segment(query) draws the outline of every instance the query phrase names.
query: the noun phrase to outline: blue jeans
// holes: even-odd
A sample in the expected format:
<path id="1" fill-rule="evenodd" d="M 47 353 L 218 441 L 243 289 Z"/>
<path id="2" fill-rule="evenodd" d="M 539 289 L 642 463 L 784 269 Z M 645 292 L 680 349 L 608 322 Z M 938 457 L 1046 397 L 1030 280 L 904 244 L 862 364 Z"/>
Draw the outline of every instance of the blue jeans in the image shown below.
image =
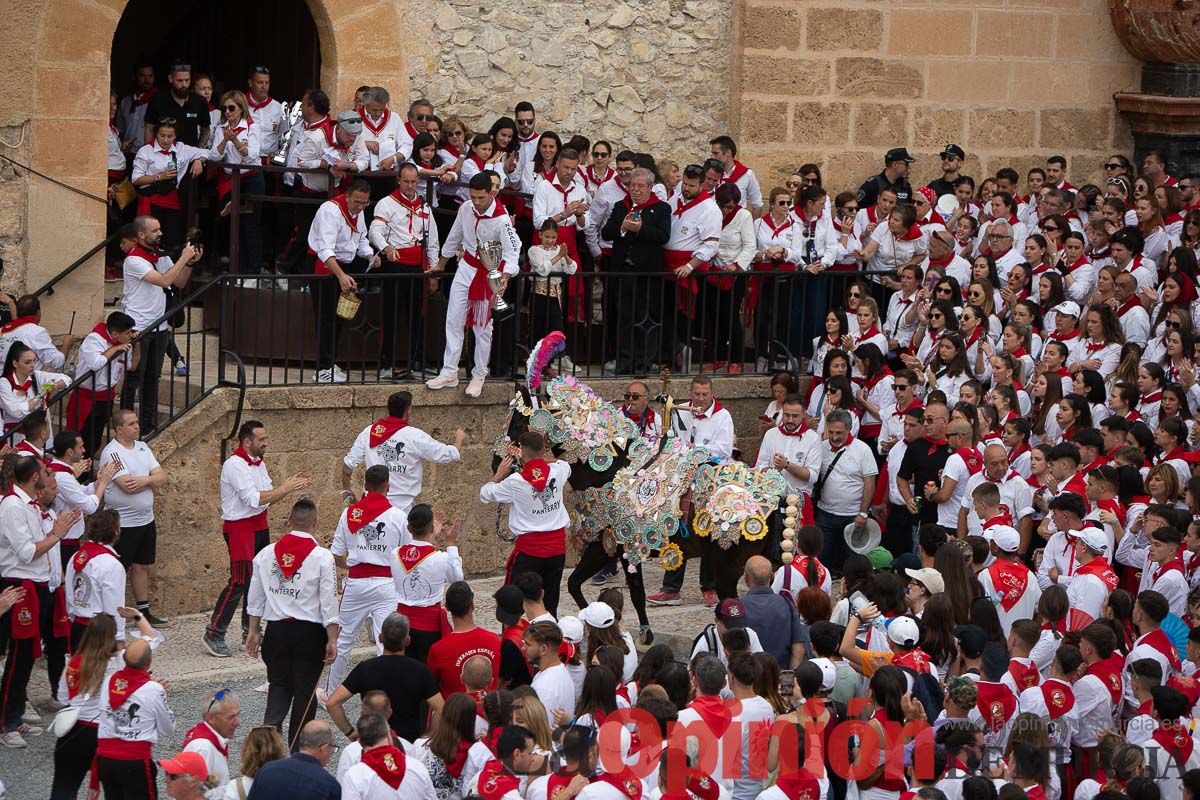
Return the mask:
<path id="1" fill-rule="evenodd" d="M 845 540 L 844 529 L 855 521 L 855 516 L 842 516 L 834 515 L 824 511 L 818 507 L 815 511 L 815 523 L 822 531 L 824 535 L 824 544 L 821 556 L 821 560 L 829 569 L 838 574 L 842 573 L 845 559 L 850 552 Z"/>

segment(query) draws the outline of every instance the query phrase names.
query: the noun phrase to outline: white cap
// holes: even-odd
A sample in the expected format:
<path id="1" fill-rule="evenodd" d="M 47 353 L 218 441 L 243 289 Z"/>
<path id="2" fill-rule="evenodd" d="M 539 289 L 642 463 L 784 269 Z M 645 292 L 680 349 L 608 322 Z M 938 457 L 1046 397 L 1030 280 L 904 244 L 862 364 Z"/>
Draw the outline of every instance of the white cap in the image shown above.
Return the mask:
<path id="1" fill-rule="evenodd" d="M 564 640 L 573 644 L 578 644 L 582 642 L 584 635 L 584 628 L 583 623 L 578 617 L 572 616 L 565 616 L 558 619 L 557 624 L 560 629 Z"/>
<path id="2" fill-rule="evenodd" d="M 836 668 L 832 661 L 827 658 L 814 658 L 809 661 L 819 668 L 822 674 L 821 691 L 826 692 L 832 691 L 836 682 Z"/>
<path id="3" fill-rule="evenodd" d="M 585 623 L 595 628 L 602 629 L 607 628 L 613 625 L 615 620 L 615 614 L 611 606 L 602 602 L 597 601 L 591 603 L 579 613 L 579 619 Z"/>
<path id="4" fill-rule="evenodd" d="M 912 618 L 907 616 L 901 616 L 893 619 L 887 627 L 888 638 L 898 646 L 912 647 L 917 646 L 919 639 L 919 628 L 916 621 Z"/>
<path id="5" fill-rule="evenodd" d="M 1103 554 L 1108 550 L 1108 540 L 1103 530 L 1090 526 L 1086 526 L 1081 530 L 1072 530 L 1068 532 L 1068 536 L 1082 541 L 1091 550 L 1096 553 Z"/>
<path id="6" fill-rule="evenodd" d="M 944 580 L 939 571 L 932 568 L 928 568 L 914 569 L 908 568 L 904 570 L 908 577 L 916 581 L 926 588 L 930 594 L 938 594 L 944 592 L 945 588 Z"/>
<path id="7" fill-rule="evenodd" d="M 1080 307 L 1077 303 L 1068 300 L 1056 305 L 1052 310 L 1057 313 L 1061 313 L 1078 318 L 1080 317 L 1081 311 Z"/>
<path id="8" fill-rule="evenodd" d="M 1005 525 L 995 525 L 988 528 L 988 535 L 1001 551 L 1008 553 L 1016 552 L 1019 548 L 1020 542 L 1020 534 L 1015 528 Z"/>

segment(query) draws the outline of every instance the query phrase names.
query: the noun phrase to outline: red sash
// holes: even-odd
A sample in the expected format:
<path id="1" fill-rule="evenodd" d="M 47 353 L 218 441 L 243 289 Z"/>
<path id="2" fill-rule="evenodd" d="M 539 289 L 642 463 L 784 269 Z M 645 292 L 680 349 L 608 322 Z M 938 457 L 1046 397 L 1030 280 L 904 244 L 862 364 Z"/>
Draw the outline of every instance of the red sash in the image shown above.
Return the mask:
<path id="1" fill-rule="evenodd" d="M 1035 664 L 1023 664 L 1015 659 L 1011 659 L 1008 669 L 1008 673 L 1014 680 L 1019 691 L 1039 685 L 1040 680 L 1040 672 Z"/>
<path id="2" fill-rule="evenodd" d="M 520 781 L 516 776 L 509 772 L 499 760 L 494 759 L 487 762 L 481 770 L 478 778 L 476 794 L 487 800 L 500 800 L 508 791 L 519 792 Z"/>
<path id="3" fill-rule="evenodd" d="M 983 723 L 991 732 L 996 733 L 1002 730 L 1007 722 L 1015 714 L 1017 706 L 1017 699 L 1009 687 L 1001 683 L 994 683 L 979 681 L 977 685 L 978 693 L 976 708 L 981 715 Z"/>
<path id="4" fill-rule="evenodd" d="M 407 427 L 408 423 L 405 419 L 389 416 L 377 420 L 370 428 L 369 437 L 369 447 L 376 448 L 388 440 L 398 431 Z"/>
<path id="5" fill-rule="evenodd" d="M 1039 687 L 1050 719 L 1056 719 L 1064 715 L 1072 709 L 1075 701 L 1073 689 L 1069 684 L 1055 679 L 1049 679 Z"/>
<path id="6" fill-rule="evenodd" d="M 1028 586 L 1028 579 L 1029 569 L 1020 563 L 999 559 L 987 568 L 994 587 L 1000 592 L 1000 604 L 1006 612 L 1011 611 L 1023 596 Z"/>
<path id="7" fill-rule="evenodd" d="M 404 779 L 406 772 L 406 758 L 403 751 L 390 743 L 386 745 L 364 750 L 360 761 L 370 767 L 392 790 L 397 790 Z"/>
<path id="8" fill-rule="evenodd" d="M 1193 750 L 1194 740 L 1188 731 L 1176 721 L 1169 723 L 1163 723 L 1152 735 L 1153 740 L 1165 749 L 1175 761 L 1180 770 L 1185 768 Z"/>
<path id="9" fill-rule="evenodd" d="M 220 752 L 222 756 L 228 758 L 228 743 L 222 743 L 218 735 L 205 722 L 200 722 L 187 731 L 183 740 L 183 749 L 186 749 L 190 742 L 200 739 L 208 741 Z"/>
<path id="10" fill-rule="evenodd" d="M 780 774 L 777 779 L 776 785 L 786 796 L 790 800 L 819 800 L 820 796 L 819 782 L 806 770 L 802 768 L 798 771 L 790 774 Z"/>
<path id="11" fill-rule="evenodd" d="M 577 773 L 567 773 L 560 770 L 550 774 L 548 778 L 546 790 L 547 800 L 554 800 L 571 782 Z"/>
<path id="12" fill-rule="evenodd" d="M 253 560 L 255 554 L 254 547 L 254 537 L 257 532 L 269 529 L 268 510 L 264 510 L 252 516 L 236 520 L 223 520 L 222 525 L 223 532 L 227 538 L 231 562 L 248 562 Z"/>
<path id="13" fill-rule="evenodd" d="M 308 556 L 317 546 L 316 540 L 303 536 L 299 536 L 289 533 L 280 539 L 274 546 L 274 554 L 284 579 L 289 580 L 300 568 Z"/>
<path id="14" fill-rule="evenodd" d="M 591 782 L 602 782 L 611 785 L 631 800 L 641 800 L 643 783 L 627 766 L 626 768 L 617 773 L 605 772 L 592 778 Z"/>
<path id="15" fill-rule="evenodd" d="M 386 495 L 368 491 L 361 500 L 350 506 L 347 512 L 347 527 L 351 534 L 355 534 L 361 529 L 392 507 Z"/>
<path id="16" fill-rule="evenodd" d="M 698 714 L 716 738 L 720 739 L 731 724 L 732 716 L 730 708 L 720 697 L 706 696 L 701 695 L 695 698 L 688 706 Z"/>
<path id="17" fill-rule="evenodd" d="M 37 588 L 46 584 L 40 584 L 28 579 L 20 579 L 20 585 L 25 591 L 24 597 L 13 606 L 10 613 L 12 639 L 17 640 L 31 639 L 34 659 L 40 658 L 42 654 L 42 640 L 40 624 L 41 606 Z M 61 585 L 53 594 L 54 609 L 52 620 L 52 637 L 57 638 L 67 638 L 70 630 L 70 622 L 66 612 L 65 593 Z"/>
<path id="18" fill-rule="evenodd" d="M 514 543 L 513 553 L 520 553 L 539 558 L 548 558 L 565 554 L 565 529 L 561 528 L 551 531 L 542 531 L 524 532 L 519 535 Z"/>
<path id="19" fill-rule="evenodd" d="M 1098 677 L 1110 693 L 1114 705 L 1120 705 L 1123 696 L 1122 675 L 1124 664 L 1122 656 L 1117 652 L 1106 659 L 1096 662 L 1086 668 L 1085 674 Z"/>
<path id="20" fill-rule="evenodd" d="M 675 281 L 677 285 L 676 300 L 677 309 L 684 312 L 690 319 L 695 317 L 696 296 L 699 291 L 699 283 L 695 277 L 676 278 L 673 271 L 686 265 L 694 255 L 692 251 L 663 249 L 663 266 L 669 280 Z M 708 262 L 704 262 L 697 267 L 697 271 L 705 271 Z"/>
<path id="21" fill-rule="evenodd" d="M 105 555 L 115 558 L 118 558 L 108 547 L 92 541 L 84 541 L 80 546 L 77 552 L 72 558 L 71 562 L 77 574 L 81 572 L 89 561 L 100 556 Z"/>
<path id="22" fill-rule="evenodd" d="M 149 671 L 126 666 L 115 673 L 109 680 L 109 706 L 114 711 L 118 709 L 141 687 L 152 680 Z"/>
<path id="23" fill-rule="evenodd" d="M 475 269 L 468 291 L 468 312 L 466 325 L 470 327 L 487 325 L 490 320 L 492 296 L 494 296 L 487 278 L 488 272 L 479 258 L 473 253 L 468 251 L 463 253 L 462 261 Z"/>

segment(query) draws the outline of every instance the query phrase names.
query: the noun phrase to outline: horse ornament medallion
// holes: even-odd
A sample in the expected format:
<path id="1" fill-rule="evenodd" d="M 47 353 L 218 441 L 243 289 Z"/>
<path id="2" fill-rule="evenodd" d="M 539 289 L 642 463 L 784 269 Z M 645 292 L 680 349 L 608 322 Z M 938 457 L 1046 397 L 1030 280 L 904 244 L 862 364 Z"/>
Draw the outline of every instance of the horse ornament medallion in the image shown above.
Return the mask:
<path id="1" fill-rule="evenodd" d="M 693 531 L 700 537 L 710 536 L 721 549 L 728 550 L 737 544 L 739 540 L 758 541 L 766 537 L 768 530 L 767 516 L 776 509 L 789 486 L 778 470 L 756 470 L 740 462 L 726 462 L 718 465 L 706 464 L 701 467 L 696 478 L 694 498 L 697 509 L 693 523 Z"/>
<path id="2" fill-rule="evenodd" d="M 553 379 L 547 387 L 548 400 L 542 408 L 532 412 L 529 418 L 529 427 L 544 434 L 562 458 L 569 463 L 584 463 L 598 472 L 603 472 L 613 465 L 618 448 L 624 449 L 638 434 L 636 424 L 585 384 L 569 376 L 560 376 Z"/>

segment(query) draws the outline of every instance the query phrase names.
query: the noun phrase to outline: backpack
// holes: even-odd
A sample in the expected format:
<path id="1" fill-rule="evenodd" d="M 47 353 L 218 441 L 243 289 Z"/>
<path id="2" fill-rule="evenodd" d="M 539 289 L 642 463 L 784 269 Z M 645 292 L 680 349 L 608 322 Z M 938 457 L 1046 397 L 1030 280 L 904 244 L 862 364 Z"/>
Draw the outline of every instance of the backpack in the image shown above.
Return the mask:
<path id="1" fill-rule="evenodd" d="M 909 677 L 912 682 L 912 697 L 920 702 L 924 708 L 927 720 L 937 720 L 944 708 L 944 694 L 935 672 L 920 674 L 908 667 L 900 667 Z"/>
<path id="2" fill-rule="evenodd" d="M 695 651 L 702 638 L 707 646 L 707 651 L 714 656 L 719 656 L 720 652 L 719 647 L 719 642 L 715 623 L 710 623 L 694 638 L 689 655 Z"/>

